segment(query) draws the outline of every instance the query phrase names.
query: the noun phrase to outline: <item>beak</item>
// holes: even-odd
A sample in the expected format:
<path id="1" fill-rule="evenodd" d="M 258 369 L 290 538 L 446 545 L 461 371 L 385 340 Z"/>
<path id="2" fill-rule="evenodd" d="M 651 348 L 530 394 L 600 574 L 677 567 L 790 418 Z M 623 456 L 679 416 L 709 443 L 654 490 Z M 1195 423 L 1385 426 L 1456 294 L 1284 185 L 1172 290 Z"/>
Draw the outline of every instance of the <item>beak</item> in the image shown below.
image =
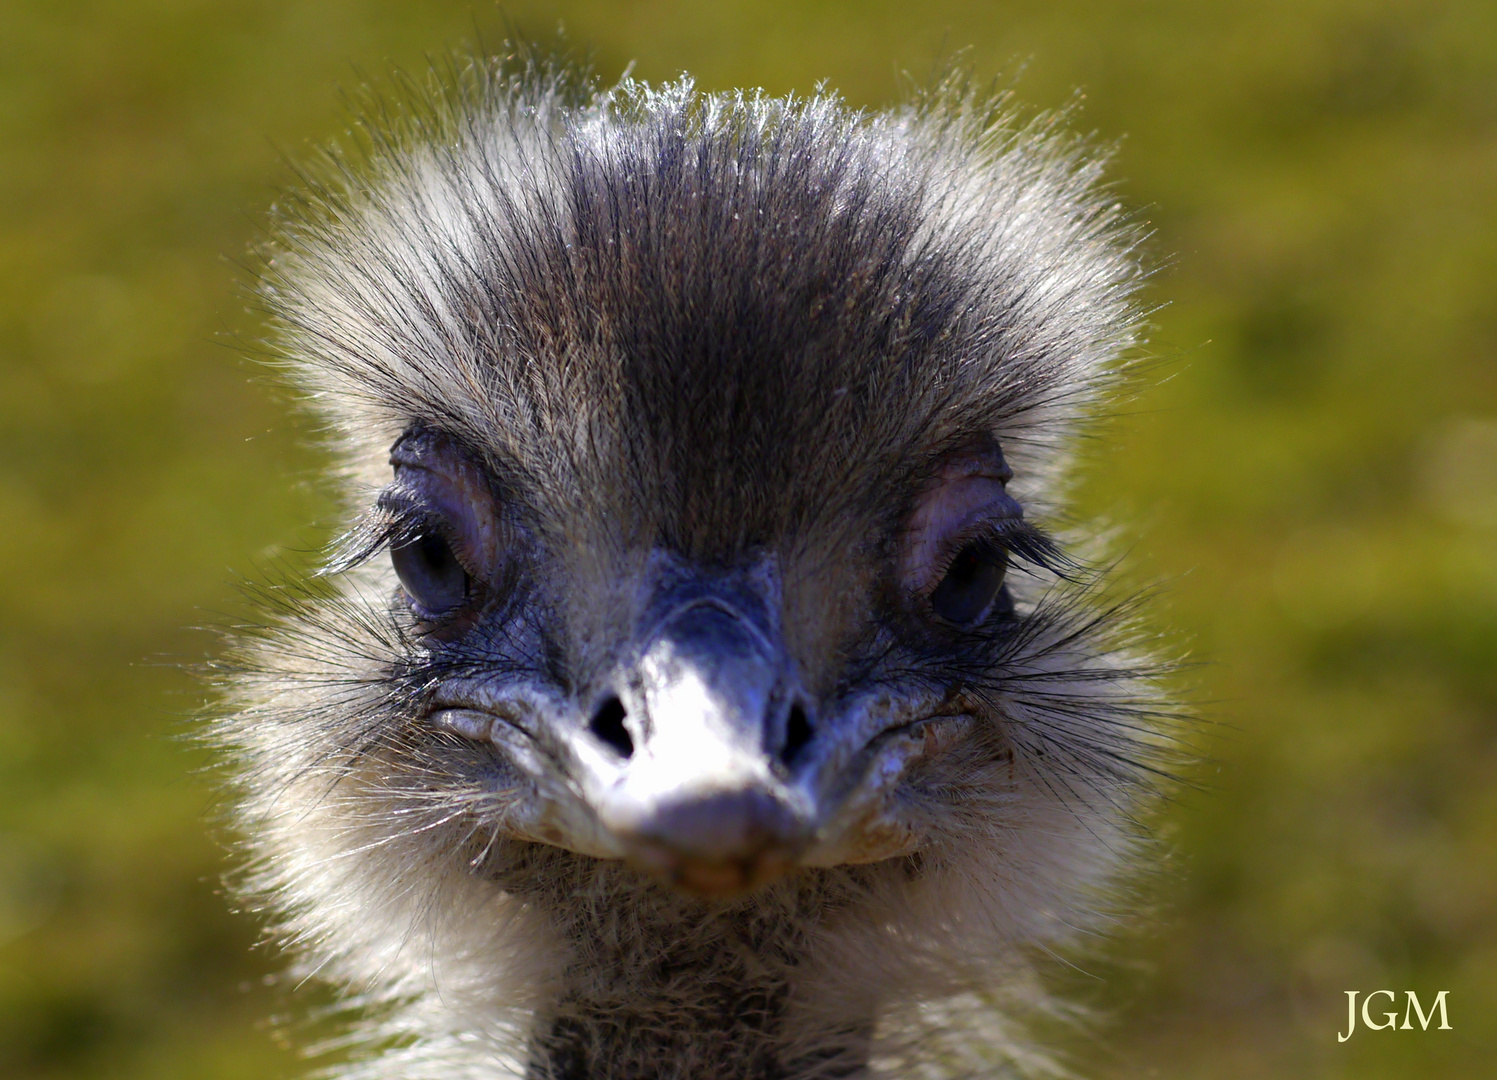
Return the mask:
<path id="1" fill-rule="evenodd" d="M 601 828 L 626 859 L 684 891 L 702 896 L 726 897 L 750 891 L 790 870 L 813 837 L 816 816 L 808 794 L 789 785 L 787 760 L 806 738 L 805 714 L 784 651 L 772 630 L 727 600 L 715 596 L 693 598 L 657 624 L 635 653 L 637 660 L 618 671 L 575 748 L 583 793 Z"/>

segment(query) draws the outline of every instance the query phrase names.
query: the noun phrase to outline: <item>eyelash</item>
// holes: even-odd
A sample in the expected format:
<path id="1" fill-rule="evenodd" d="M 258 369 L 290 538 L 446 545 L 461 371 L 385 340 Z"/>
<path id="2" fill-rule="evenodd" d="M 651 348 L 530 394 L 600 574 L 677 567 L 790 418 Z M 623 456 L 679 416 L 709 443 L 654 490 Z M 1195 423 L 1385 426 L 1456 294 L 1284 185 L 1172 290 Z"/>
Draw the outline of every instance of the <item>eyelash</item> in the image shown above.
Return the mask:
<path id="1" fill-rule="evenodd" d="M 950 541 L 937 562 L 937 572 L 932 575 L 933 588 L 945 578 L 956 558 L 974 544 L 995 556 L 1001 554 L 1020 561 L 1010 564 L 1022 570 L 1025 564 L 1039 567 L 1067 581 L 1074 581 L 1083 574 L 1083 566 L 1064 552 L 1056 541 L 1043 531 L 1020 518 L 1004 518 L 984 521 Z"/>
<path id="2" fill-rule="evenodd" d="M 431 531 L 437 532 L 451 543 L 451 527 L 439 518 L 406 501 L 397 494 L 385 490 L 379 497 L 374 507 L 364 513 L 346 533 L 334 543 L 332 557 L 325 572 L 329 574 L 343 573 L 363 566 L 391 547 Z"/>

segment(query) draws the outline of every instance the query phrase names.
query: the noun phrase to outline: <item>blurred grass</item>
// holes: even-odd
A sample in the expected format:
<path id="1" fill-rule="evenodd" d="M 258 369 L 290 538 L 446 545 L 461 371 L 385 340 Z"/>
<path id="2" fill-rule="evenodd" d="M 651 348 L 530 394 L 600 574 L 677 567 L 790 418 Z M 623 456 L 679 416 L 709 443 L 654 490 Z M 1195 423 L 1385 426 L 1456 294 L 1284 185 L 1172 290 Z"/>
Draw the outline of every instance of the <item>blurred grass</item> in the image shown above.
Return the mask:
<path id="1" fill-rule="evenodd" d="M 690 69 L 704 86 L 807 91 L 823 78 L 860 106 L 895 99 L 901 68 L 924 73 L 942 50 L 966 45 L 979 73 L 1024 67 L 1020 97 L 1049 108 L 1086 93 L 1077 124 L 1118 145 L 1119 192 L 1155 229 L 1155 351 L 1167 380 L 1145 392 L 1095 445 L 1085 501 L 1131 529 L 1139 574 L 1168 579 L 1170 614 L 1210 662 L 1197 677 L 1217 726 L 1201 792 L 1186 795 L 1167 823 L 1179 853 L 1161 887 L 1162 920 L 1122 948 L 1091 995 L 1120 1009 L 1114 1029 L 1076 1052 L 1106 1076 L 1369 1078 L 1486 1076 L 1497 1059 L 1497 321 L 1497 5 L 1354 0 L 1056 2 L 609 4 L 509 3 L 517 24 L 544 34 L 561 18 L 608 78 L 630 61 L 650 80 Z M 216 892 L 225 857 L 207 829 L 215 798 L 200 753 L 179 739 L 201 693 L 180 667 L 217 649 L 215 637 L 183 628 L 235 619 L 234 577 L 319 540 L 328 523 L 305 430 L 232 344 L 261 332 L 235 286 L 285 166 L 346 123 L 337 90 L 483 34 L 501 39 L 500 17 L 472 3 L 10 0 L 0 24 L 0 535 L 0 917 L 0 1075 L 18 1078 L 266 1078 L 303 1068 L 262 1018 L 311 1009 L 315 993 L 269 987 L 276 963 Z M 1363 1032 L 1341 1045 L 1346 989 L 1448 990 L 1452 1032 Z"/>

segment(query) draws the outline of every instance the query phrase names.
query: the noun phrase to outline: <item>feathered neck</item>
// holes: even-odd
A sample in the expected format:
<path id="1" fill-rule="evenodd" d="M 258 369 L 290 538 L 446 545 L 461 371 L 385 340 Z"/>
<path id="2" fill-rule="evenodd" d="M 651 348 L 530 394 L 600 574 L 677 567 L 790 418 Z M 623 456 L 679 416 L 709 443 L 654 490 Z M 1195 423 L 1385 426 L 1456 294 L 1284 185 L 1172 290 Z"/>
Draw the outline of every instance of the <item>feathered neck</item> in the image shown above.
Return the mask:
<path id="1" fill-rule="evenodd" d="M 682 897 L 622 866 L 554 850 L 531 850 L 514 863 L 494 868 L 497 884 L 550 913 L 551 931 L 566 946 L 551 999 L 536 1008 L 528 1049 L 527 1080 L 579 1080 L 604 1075 L 621 1080 L 658 1080 L 710 1076 L 724 1080 L 818 1080 L 861 1075 L 867 1064 L 876 997 L 863 990 L 809 1000 L 799 987 L 813 983 L 822 944 L 837 917 L 866 898 L 866 872 L 851 868 L 806 872 L 746 898 L 724 902 Z"/>

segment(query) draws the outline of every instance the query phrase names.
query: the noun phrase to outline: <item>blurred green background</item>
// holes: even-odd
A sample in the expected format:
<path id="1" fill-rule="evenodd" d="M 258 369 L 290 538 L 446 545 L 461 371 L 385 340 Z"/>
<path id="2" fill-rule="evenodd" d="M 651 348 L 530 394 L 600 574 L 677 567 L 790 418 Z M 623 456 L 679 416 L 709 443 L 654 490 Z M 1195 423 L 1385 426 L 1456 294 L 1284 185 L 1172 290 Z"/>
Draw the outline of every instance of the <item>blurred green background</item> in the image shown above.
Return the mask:
<path id="1" fill-rule="evenodd" d="M 1211 760 L 1165 822 L 1177 853 L 1158 884 L 1158 919 L 1073 980 L 1090 1000 L 1117 1008 L 1114 1024 L 1073 1049 L 1085 1068 L 1103 1077 L 1322 1078 L 1497 1076 L 1497 250 L 1497 3 L 1364 0 L 946 2 L 514 3 L 507 17 L 542 36 L 562 21 L 610 79 L 631 59 L 653 81 L 690 69 L 705 87 L 809 91 L 823 78 L 858 106 L 888 104 L 943 51 L 965 46 L 978 73 L 1022 70 L 1020 98 L 1048 108 L 1085 94 L 1076 124 L 1118 144 L 1119 195 L 1154 228 L 1153 346 L 1161 375 L 1095 445 L 1085 501 L 1128 528 L 1139 575 L 1168 579 L 1166 615 L 1209 663 L 1192 676 L 1212 718 Z M 265 1017 L 304 1014 L 324 997 L 271 983 L 279 964 L 218 892 L 226 855 L 209 829 L 216 799 L 203 752 L 182 740 L 203 692 L 183 668 L 220 648 L 208 626 L 243 614 L 233 579 L 316 546 L 331 527 L 308 431 L 238 344 L 263 332 L 244 300 L 242 263 L 293 160 L 347 126 L 340 91 L 483 36 L 501 41 L 504 20 L 479 0 L 418 4 L 373 0 L 7 0 L 0 12 L 0 676 L 0 1077 L 268 1079 L 306 1069 L 289 1045 L 319 1033 L 301 1021 L 284 1037 Z M 1452 1032 L 1360 1032 L 1344 1045 L 1345 990 L 1447 991 Z"/>

